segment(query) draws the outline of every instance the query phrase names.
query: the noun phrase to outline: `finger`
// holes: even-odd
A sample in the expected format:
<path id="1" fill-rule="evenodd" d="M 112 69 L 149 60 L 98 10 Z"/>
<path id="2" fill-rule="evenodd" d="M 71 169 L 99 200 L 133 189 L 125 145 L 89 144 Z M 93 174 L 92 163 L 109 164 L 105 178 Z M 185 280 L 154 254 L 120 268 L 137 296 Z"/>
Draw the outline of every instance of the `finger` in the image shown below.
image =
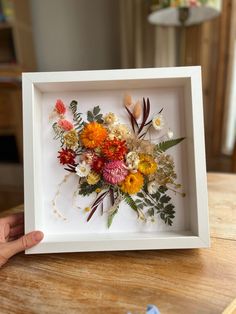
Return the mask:
<path id="1" fill-rule="evenodd" d="M 1 224 L 8 224 L 12 227 L 17 226 L 15 225 L 22 224 L 24 221 L 24 213 L 22 212 L 14 214 L 13 214 L 6 217 L 1 218 L 0 220 Z"/>
<path id="2" fill-rule="evenodd" d="M 12 237 L 16 236 L 20 234 L 23 234 L 24 232 L 24 225 L 22 224 L 20 225 L 19 225 L 10 229 L 9 236 Z"/>
<path id="3" fill-rule="evenodd" d="M 3 253 L 1 254 L 7 258 L 9 258 L 18 253 L 25 250 L 30 248 L 34 246 L 40 242 L 43 238 L 44 234 L 40 231 L 34 231 L 29 233 L 14 241 L 13 241 L 6 243 L 5 248 Z"/>
<path id="4" fill-rule="evenodd" d="M 10 231 L 10 225 L 8 224 L 1 224 L 0 227 L 0 242 L 6 242 L 7 238 L 8 239 Z"/>
<path id="5" fill-rule="evenodd" d="M 20 234 L 16 236 L 10 237 L 8 238 L 8 242 L 13 241 L 18 239 L 25 234 L 23 233 L 21 234 Z"/>
<path id="6" fill-rule="evenodd" d="M 2 255 L 0 255 L 0 267 L 4 265 L 8 260 L 7 258 L 6 258 Z"/>

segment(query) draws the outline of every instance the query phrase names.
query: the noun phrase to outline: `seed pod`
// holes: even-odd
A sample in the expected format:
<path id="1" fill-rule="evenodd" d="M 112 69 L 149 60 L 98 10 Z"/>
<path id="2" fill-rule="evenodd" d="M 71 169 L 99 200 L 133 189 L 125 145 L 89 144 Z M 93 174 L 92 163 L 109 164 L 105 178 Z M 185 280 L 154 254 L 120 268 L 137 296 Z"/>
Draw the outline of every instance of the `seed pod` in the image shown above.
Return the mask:
<path id="1" fill-rule="evenodd" d="M 137 101 L 134 107 L 133 112 L 133 116 L 136 118 L 134 119 L 139 119 L 141 115 L 142 109 L 141 102 L 139 101 Z"/>
<path id="2" fill-rule="evenodd" d="M 126 107 L 130 107 L 132 104 L 132 99 L 131 95 L 127 94 L 124 96 L 124 104 Z"/>

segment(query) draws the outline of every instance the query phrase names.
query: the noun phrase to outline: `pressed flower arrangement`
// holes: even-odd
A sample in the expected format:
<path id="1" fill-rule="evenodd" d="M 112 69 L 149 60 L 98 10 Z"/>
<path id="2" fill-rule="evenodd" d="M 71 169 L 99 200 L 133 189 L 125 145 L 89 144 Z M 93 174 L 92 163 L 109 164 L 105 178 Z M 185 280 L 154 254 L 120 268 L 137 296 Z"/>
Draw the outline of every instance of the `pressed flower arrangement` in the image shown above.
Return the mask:
<path id="1" fill-rule="evenodd" d="M 157 4 L 159 8 L 176 7 L 196 7 L 204 5 L 206 5 L 211 2 L 208 0 L 158 0 L 160 1 L 153 0 L 153 3 L 154 5 Z M 215 0 L 212 0 L 210 1 L 214 3 Z"/>
<path id="2" fill-rule="evenodd" d="M 180 143 L 184 138 L 173 139 L 173 132 L 166 127 L 166 121 L 162 109 L 151 117 L 151 107 L 149 98 L 139 100 L 134 104 L 131 95 L 125 95 L 123 104 L 130 121 L 130 126 L 120 123 L 118 118 L 113 112 L 102 114 L 99 105 L 88 111 L 86 121 L 82 118 L 77 101 L 73 100 L 68 107 L 61 100 L 57 100 L 51 117 L 57 120 L 52 125 L 55 135 L 54 139 L 60 141 L 60 148 L 58 152 L 58 160 L 67 173 L 71 173 L 78 177 L 78 188 L 77 193 L 84 196 L 94 194 L 94 201 L 85 208 L 88 222 L 92 218 L 94 213 L 101 208 L 102 214 L 107 214 L 108 220 L 107 224 L 109 228 L 115 216 L 118 212 L 120 204 L 124 201 L 136 213 L 138 218 L 145 222 L 160 219 L 166 224 L 172 225 L 175 217 L 175 207 L 171 200 L 170 191 L 184 196 L 184 193 L 178 191 L 182 185 L 176 182 L 177 176 L 173 158 L 165 152 L 170 148 Z M 104 210 L 104 199 L 110 197 L 110 206 Z M 158 141 L 151 140 L 150 132 L 156 132 Z M 74 119 L 70 122 L 66 116 L 70 110 Z M 55 198 L 52 203 L 55 209 Z M 60 185 L 65 182 L 65 178 Z"/>

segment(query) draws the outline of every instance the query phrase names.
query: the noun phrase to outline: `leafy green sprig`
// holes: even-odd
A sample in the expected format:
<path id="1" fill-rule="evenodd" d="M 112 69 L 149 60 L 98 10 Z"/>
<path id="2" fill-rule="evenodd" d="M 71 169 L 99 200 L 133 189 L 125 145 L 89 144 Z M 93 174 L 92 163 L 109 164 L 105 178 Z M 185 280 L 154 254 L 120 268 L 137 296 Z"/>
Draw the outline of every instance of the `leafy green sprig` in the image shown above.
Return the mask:
<path id="1" fill-rule="evenodd" d="M 145 215 L 142 210 L 144 208 L 140 208 L 139 205 L 138 207 L 134 199 L 127 193 L 123 193 L 124 200 L 130 207 L 132 209 L 137 213 L 139 219 L 146 221 Z"/>
<path id="2" fill-rule="evenodd" d="M 79 194 L 85 196 L 87 196 L 96 191 L 96 189 L 101 189 L 103 187 L 104 183 L 101 179 L 99 182 L 93 185 L 89 185 L 86 180 L 85 182 L 84 180 L 84 182 L 80 184 L 79 190 Z"/>
<path id="3" fill-rule="evenodd" d="M 100 108 L 99 106 L 95 106 L 92 111 L 88 111 L 87 114 L 87 118 L 88 122 L 94 122 L 94 121 L 98 123 L 103 123 L 103 116 L 100 112 Z"/>
<path id="4" fill-rule="evenodd" d="M 175 214 L 174 206 L 171 202 L 170 204 L 171 198 L 170 196 L 165 193 L 168 189 L 168 188 L 164 186 L 160 186 L 157 192 L 153 194 L 149 194 L 146 189 L 146 187 L 144 187 L 144 188 L 141 192 L 137 193 L 137 198 L 135 201 L 136 206 L 141 210 L 142 210 L 147 207 L 147 213 L 152 219 L 155 215 L 159 215 L 162 220 L 163 220 L 165 224 L 172 225 Z"/>

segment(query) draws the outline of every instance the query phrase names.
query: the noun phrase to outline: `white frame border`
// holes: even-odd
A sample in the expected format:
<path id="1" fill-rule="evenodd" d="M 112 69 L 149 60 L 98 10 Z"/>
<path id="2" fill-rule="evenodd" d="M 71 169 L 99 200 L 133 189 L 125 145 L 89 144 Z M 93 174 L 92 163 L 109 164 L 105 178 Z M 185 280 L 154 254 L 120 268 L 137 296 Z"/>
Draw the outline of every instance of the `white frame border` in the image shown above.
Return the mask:
<path id="1" fill-rule="evenodd" d="M 40 98 L 40 91 L 52 91 L 57 89 L 57 85 L 62 83 L 68 86 L 78 83 L 110 81 L 124 80 L 151 79 L 174 79 L 190 78 L 191 100 L 192 107 L 186 110 L 191 110 L 192 119 L 191 123 L 193 134 L 193 148 L 194 174 L 192 181 L 196 190 L 197 224 L 197 229 L 195 233 L 173 232 L 157 233 L 155 237 L 151 234 L 133 233 L 117 234 L 94 234 L 84 237 L 81 235 L 71 235 L 67 237 L 63 237 L 60 235 L 46 235 L 43 241 L 33 248 L 26 251 L 27 254 L 56 252 L 102 251 L 123 250 L 168 249 L 209 247 L 210 243 L 209 234 L 208 209 L 207 182 L 206 172 L 204 130 L 202 94 L 201 71 L 201 67 L 174 67 L 170 68 L 157 68 L 118 70 L 85 71 L 65 72 L 23 73 L 23 114 L 24 136 L 24 178 L 25 200 L 25 233 L 36 229 L 37 221 L 39 217 L 37 209 L 40 203 L 39 199 L 40 191 L 38 185 L 36 176 L 37 162 L 37 147 L 35 144 L 39 135 L 34 127 L 39 115 L 34 105 L 35 99 Z"/>

